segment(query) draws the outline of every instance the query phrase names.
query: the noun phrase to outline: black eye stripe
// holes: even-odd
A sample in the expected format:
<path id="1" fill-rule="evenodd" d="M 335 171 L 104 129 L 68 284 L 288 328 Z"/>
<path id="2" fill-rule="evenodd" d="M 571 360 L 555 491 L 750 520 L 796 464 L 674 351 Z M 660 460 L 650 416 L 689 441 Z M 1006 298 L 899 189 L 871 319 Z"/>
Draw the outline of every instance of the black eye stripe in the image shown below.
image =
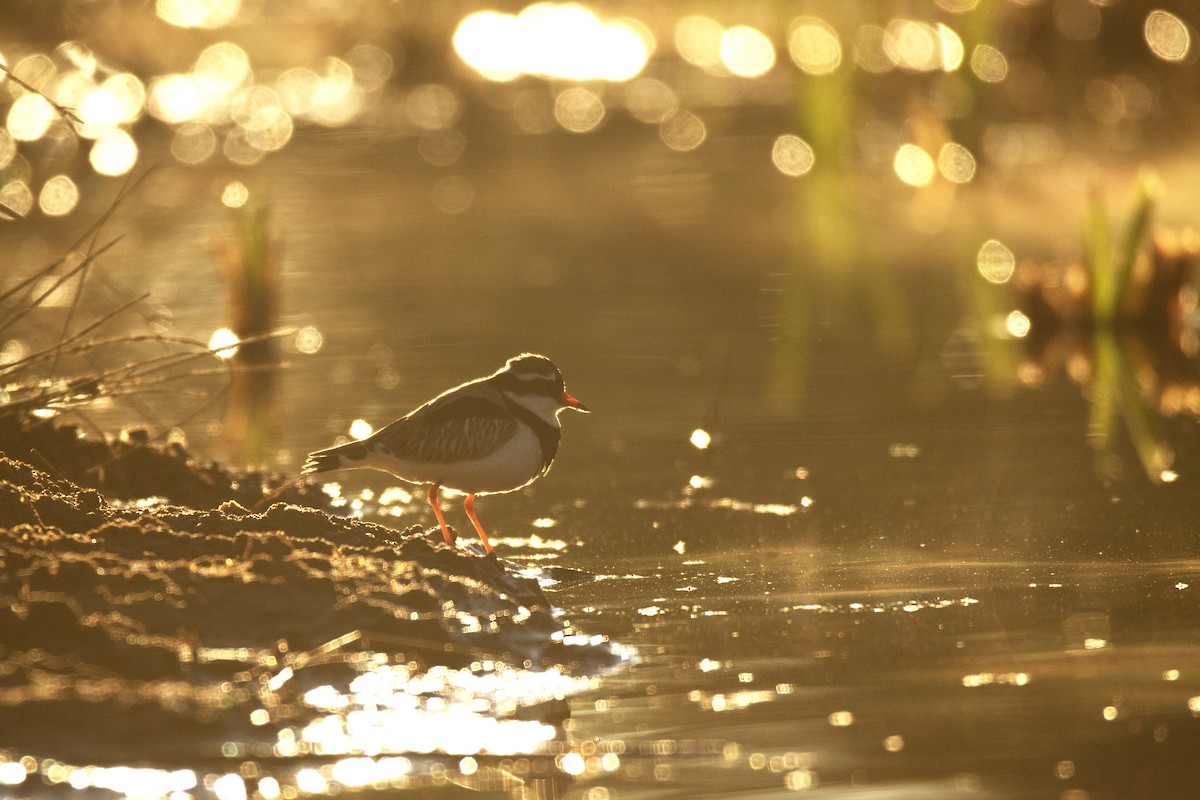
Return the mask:
<path id="1" fill-rule="evenodd" d="M 501 388 L 519 394 L 539 394 L 547 396 L 556 397 L 564 392 L 562 381 L 540 377 L 521 377 L 509 372 L 499 374 Z"/>

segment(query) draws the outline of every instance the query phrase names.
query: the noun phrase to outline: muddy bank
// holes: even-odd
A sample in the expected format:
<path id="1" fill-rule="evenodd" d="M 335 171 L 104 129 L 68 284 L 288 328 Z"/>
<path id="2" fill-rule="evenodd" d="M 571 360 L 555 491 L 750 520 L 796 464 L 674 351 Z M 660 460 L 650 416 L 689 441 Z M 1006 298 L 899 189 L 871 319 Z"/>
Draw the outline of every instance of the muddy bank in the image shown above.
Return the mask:
<path id="1" fill-rule="evenodd" d="M 146 428 L 129 428 L 117 436 L 86 435 L 80 427 L 72 424 L 56 424 L 54 420 L 41 420 L 19 414 L 0 414 L 0 453 L 81 486 L 97 489 L 107 498 L 133 500 L 158 497 L 172 504 L 194 508 L 213 508 L 230 499 L 251 508 L 273 491 L 276 500 L 324 508 L 327 498 L 313 485 L 289 483 L 283 475 L 264 471 L 235 471 L 198 457 L 185 445 L 176 441 L 157 441 Z"/>
<path id="2" fill-rule="evenodd" d="M 365 664 L 398 664 L 417 671 L 440 665 L 458 668 L 511 666 L 567 672 L 595 670 L 612 661 L 607 647 L 568 647 L 550 604 L 535 581 L 515 575 L 510 564 L 451 549 L 415 527 L 399 532 L 368 522 L 331 516 L 319 510 L 277 502 L 258 514 L 231 499 L 209 510 L 162 504 L 146 509 L 111 505 L 100 492 L 48 474 L 22 462 L 0 456 L 0 715 L 21 724 L 0 726 L 0 747 L 90 759 L 145 753 L 196 752 L 198 743 L 262 738 L 262 721 L 249 723 L 254 709 L 267 709 L 271 727 L 302 711 L 295 699 L 315 685 L 346 686 Z"/>

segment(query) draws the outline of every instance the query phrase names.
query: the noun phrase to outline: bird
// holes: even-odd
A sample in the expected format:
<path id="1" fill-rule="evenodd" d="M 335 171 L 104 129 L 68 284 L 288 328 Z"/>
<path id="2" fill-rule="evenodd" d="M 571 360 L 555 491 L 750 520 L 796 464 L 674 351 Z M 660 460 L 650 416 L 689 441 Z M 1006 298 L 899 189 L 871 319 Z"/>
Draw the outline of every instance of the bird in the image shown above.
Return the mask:
<path id="1" fill-rule="evenodd" d="M 590 409 L 566 391 L 561 371 L 544 355 L 525 353 L 509 358 L 503 366 L 491 375 L 471 380 L 447 390 L 364 439 L 310 453 L 301 470 L 302 476 L 344 469 L 370 468 L 386 472 L 408 483 L 427 486 L 427 497 L 448 546 L 456 546 L 438 501 L 441 489 L 465 496 L 463 506 L 490 557 L 496 554 L 474 510 L 476 496 L 509 492 L 521 489 L 549 471 L 559 447 L 561 430 L 558 414 L 567 409 L 588 413 Z"/>

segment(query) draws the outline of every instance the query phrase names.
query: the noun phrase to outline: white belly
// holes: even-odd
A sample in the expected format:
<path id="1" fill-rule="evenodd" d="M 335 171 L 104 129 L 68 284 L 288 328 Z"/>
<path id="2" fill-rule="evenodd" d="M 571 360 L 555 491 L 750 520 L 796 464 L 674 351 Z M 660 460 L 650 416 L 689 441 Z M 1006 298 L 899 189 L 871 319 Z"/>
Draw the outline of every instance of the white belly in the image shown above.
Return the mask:
<path id="1" fill-rule="evenodd" d="M 521 425 L 511 440 L 486 457 L 471 461 L 447 463 L 416 462 L 380 456 L 372 457 L 362 465 L 388 472 L 407 482 L 421 484 L 437 484 L 448 490 L 466 494 L 485 494 L 506 492 L 521 488 L 539 476 L 542 471 L 542 455 L 540 443 L 531 429 Z"/>

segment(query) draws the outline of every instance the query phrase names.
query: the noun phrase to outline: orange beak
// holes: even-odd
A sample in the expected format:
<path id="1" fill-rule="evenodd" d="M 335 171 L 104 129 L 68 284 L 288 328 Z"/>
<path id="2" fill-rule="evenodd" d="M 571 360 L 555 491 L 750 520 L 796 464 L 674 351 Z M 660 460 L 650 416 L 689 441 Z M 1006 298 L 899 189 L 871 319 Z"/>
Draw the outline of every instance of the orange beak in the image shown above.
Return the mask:
<path id="1" fill-rule="evenodd" d="M 564 392 L 560 398 L 560 404 L 564 407 L 571 408 L 588 414 L 591 410 L 589 409 L 577 399 L 565 392 Z"/>

